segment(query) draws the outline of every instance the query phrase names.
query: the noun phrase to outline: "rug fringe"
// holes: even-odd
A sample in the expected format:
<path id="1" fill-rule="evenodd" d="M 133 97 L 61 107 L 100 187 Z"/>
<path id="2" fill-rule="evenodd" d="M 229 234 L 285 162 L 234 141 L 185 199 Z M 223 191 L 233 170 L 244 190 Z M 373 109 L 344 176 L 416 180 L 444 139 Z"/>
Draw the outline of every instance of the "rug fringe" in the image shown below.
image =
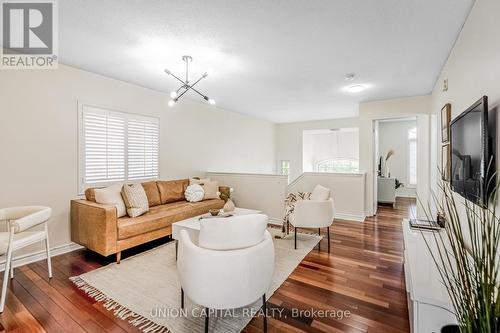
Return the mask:
<path id="1" fill-rule="evenodd" d="M 81 290 L 98 302 L 102 303 L 105 309 L 113 313 L 117 317 L 121 319 L 126 320 L 133 326 L 145 333 L 170 333 L 167 327 L 160 325 L 145 317 L 138 314 L 123 306 L 83 280 L 80 277 L 76 276 L 68 278 L 73 282 L 77 288 Z"/>

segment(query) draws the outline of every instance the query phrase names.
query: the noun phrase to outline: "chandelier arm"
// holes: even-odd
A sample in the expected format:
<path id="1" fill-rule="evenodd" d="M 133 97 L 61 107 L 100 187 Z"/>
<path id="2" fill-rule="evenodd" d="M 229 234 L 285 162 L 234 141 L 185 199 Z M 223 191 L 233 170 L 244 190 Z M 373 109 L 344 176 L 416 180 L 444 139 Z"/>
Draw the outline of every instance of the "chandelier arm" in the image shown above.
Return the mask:
<path id="1" fill-rule="evenodd" d="M 191 87 L 193 87 L 204 78 L 207 76 L 202 75 L 200 78 L 191 85 L 189 87 L 193 88 Z"/>
<path id="2" fill-rule="evenodd" d="M 169 75 L 170 75 L 179 81 L 184 85 L 186 85 L 186 82 L 185 82 L 174 74 L 173 73 L 169 73 Z"/>
<path id="3" fill-rule="evenodd" d="M 184 91 L 174 99 L 177 101 L 178 100 L 186 93 L 191 89 L 187 88 L 186 89 L 185 91 Z"/>
<path id="4" fill-rule="evenodd" d="M 204 95 L 196 89 L 191 87 L 192 90 L 201 96 L 206 100 L 207 100 L 208 96 Z"/>

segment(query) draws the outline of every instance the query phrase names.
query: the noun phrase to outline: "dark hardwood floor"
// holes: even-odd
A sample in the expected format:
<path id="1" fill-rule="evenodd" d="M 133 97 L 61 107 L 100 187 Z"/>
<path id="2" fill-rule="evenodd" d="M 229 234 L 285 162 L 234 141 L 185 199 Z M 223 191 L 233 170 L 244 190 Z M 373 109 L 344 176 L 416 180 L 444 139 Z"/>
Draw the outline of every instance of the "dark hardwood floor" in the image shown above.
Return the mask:
<path id="1" fill-rule="evenodd" d="M 408 216 L 415 207 L 415 200 L 398 198 L 396 206 L 380 206 L 377 215 L 361 223 L 337 220 L 331 228 L 331 252 L 327 253 L 327 241 L 325 236 L 319 247 L 311 251 L 285 282 L 270 299 L 268 307 L 276 315 L 269 319 L 269 332 L 349 332 L 392 333 L 409 332 L 407 305 L 404 279 L 401 219 Z M 124 321 L 116 318 L 99 304 L 74 287 L 68 278 L 92 270 L 108 263 L 111 259 L 94 255 L 83 250 L 53 257 L 53 279 L 48 280 L 45 262 L 39 262 L 16 268 L 14 278 L 9 286 L 6 307 L 0 321 L 2 331 L 14 332 L 137 332 L 138 330 Z M 254 318 L 244 332 L 262 332 L 262 320 L 259 318 Z M 329 310 L 329 316 L 310 312 L 296 313 L 300 310 L 312 310 Z M 163 242 L 159 242 L 124 253 L 124 257 Z"/>

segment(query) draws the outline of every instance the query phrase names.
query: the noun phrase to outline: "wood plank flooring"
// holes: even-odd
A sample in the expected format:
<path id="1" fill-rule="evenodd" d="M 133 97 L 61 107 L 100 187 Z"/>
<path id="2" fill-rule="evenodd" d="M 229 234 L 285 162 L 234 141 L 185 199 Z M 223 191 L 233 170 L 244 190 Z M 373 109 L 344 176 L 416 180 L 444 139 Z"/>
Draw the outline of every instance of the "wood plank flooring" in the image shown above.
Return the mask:
<path id="1" fill-rule="evenodd" d="M 378 214 L 362 223 L 337 220 L 330 229 L 331 239 L 331 253 L 327 252 L 326 236 L 320 243 L 320 248 L 313 249 L 271 298 L 267 307 L 275 317 L 269 319 L 269 332 L 347 332 L 392 333 L 409 332 L 407 307 L 402 256 L 403 246 L 402 241 L 401 218 L 409 216 L 415 205 L 415 200 L 398 198 L 396 206 L 379 206 Z M 53 258 L 53 278 L 48 280 L 45 260 L 15 269 L 15 275 L 9 287 L 5 312 L 0 317 L 0 331 L 13 332 L 139 332 L 125 321 L 116 318 L 99 304 L 74 287 L 68 278 L 100 267 L 110 262 L 112 258 L 104 258 L 83 250 L 79 250 Z M 254 318 L 244 332 L 262 332 L 262 318 Z M 165 239 L 124 253 L 125 257 L 163 243 Z M 311 310 L 329 310 L 329 317 L 317 312 L 311 314 Z"/>

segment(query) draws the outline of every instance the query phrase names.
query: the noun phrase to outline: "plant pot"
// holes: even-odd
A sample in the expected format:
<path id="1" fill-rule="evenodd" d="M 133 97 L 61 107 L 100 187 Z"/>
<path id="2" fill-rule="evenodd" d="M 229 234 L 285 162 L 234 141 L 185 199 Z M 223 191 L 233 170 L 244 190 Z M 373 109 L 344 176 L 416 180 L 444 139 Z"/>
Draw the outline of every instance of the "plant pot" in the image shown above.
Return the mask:
<path id="1" fill-rule="evenodd" d="M 230 199 L 229 198 L 223 207 L 224 212 L 231 212 L 235 210 L 235 206 L 232 200 Z"/>
<path id="2" fill-rule="evenodd" d="M 441 328 L 441 333 L 460 333 L 460 330 L 458 325 L 447 325 Z"/>

